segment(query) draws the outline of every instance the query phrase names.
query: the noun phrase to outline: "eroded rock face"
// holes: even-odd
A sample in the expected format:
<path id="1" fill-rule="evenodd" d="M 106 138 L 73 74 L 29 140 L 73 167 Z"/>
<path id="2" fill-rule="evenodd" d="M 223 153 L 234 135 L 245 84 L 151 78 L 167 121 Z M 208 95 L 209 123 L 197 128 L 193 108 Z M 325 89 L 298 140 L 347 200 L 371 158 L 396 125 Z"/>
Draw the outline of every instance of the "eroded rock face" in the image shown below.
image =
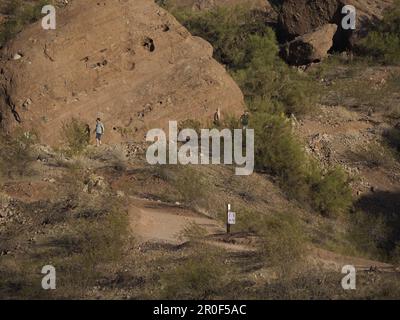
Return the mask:
<path id="1" fill-rule="evenodd" d="M 320 61 L 328 55 L 328 51 L 333 47 L 333 39 L 338 27 L 334 24 L 327 24 L 305 35 L 298 37 L 284 46 L 282 53 L 285 60 L 294 65 L 303 65 Z"/>
<path id="2" fill-rule="evenodd" d="M 98 2 L 83 0 L 75 0 L 64 9 L 58 11 L 57 31 L 44 31 L 38 22 L 22 32 L 1 51 L 0 70 L 0 113 L 1 127 L 9 131 L 21 126 L 24 130 L 36 129 L 44 143 L 55 145 L 61 142 L 62 124 L 75 117 L 89 124 L 92 130 L 96 118 L 101 117 L 106 127 L 106 142 L 117 142 L 123 140 L 142 139 L 147 130 L 154 128 L 167 128 L 169 120 L 184 120 L 189 119 L 210 120 L 217 107 L 226 113 L 239 114 L 244 108 L 242 93 L 223 67 L 212 58 L 213 47 L 204 40 L 194 37 L 169 14 L 150 0 L 111 0 Z M 17 54 L 22 57 L 17 60 L 12 59 Z"/>

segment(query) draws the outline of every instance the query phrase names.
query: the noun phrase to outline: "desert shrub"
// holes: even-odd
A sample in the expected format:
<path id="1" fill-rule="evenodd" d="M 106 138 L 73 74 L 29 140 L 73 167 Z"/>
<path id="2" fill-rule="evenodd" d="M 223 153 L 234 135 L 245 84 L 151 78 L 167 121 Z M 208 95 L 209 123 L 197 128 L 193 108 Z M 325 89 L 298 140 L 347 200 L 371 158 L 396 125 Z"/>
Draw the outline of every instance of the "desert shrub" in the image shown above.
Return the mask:
<path id="1" fill-rule="evenodd" d="M 73 117 L 69 122 L 63 124 L 62 129 L 62 133 L 64 140 L 67 145 L 69 149 L 69 153 L 73 155 L 74 154 L 78 154 L 82 152 L 86 148 L 89 143 L 90 136 L 90 132 L 88 132 L 87 125 L 81 121 Z"/>
<path id="2" fill-rule="evenodd" d="M 351 217 L 349 227 L 349 238 L 360 252 L 363 252 L 369 256 L 378 259 L 387 259 L 387 253 L 383 249 L 387 240 L 387 234 L 389 234 L 389 229 L 385 221 L 384 216 L 376 216 L 367 214 L 361 211 L 356 211 Z"/>
<path id="3" fill-rule="evenodd" d="M 273 266 L 278 266 L 284 274 L 288 273 L 293 266 L 294 268 L 296 263 L 299 263 L 303 255 L 305 248 L 305 237 L 299 223 L 294 215 L 278 216 L 268 217 L 270 218 L 263 218 L 267 221 L 261 221 L 261 230 L 257 231 L 262 235 L 263 244 L 262 249 L 269 263 Z"/>
<path id="4" fill-rule="evenodd" d="M 174 268 L 162 274 L 160 281 L 161 285 L 161 297 L 165 299 L 179 299 L 202 300 L 215 298 L 221 290 L 224 283 L 223 278 L 226 273 L 226 267 L 223 262 L 223 254 L 212 248 L 199 245 L 194 254 L 189 255 L 184 261 Z"/>
<path id="5" fill-rule="evenodd" d="M 248 46 L 249 42 L 249 35 L 254 34 L 263 35 L 267 34 L 271 35 L 272 31 L 265 23 L 262 18 L 255 13 L 241 6 L 230 8 L 219 7 L 215 9 L 196 13 L 189 11 L 172 11 L 177 18 L 193 35 L 202 37 L 211 43 L 215 49 L 214 53 L 214 57 L 219 61 L 233 70 L 241 69 L 249 60 L 249 55 L 251 51 Z"/>
<path id="6" fill-rule="evenodd" d="M 178 193 L 180 197 L 181 201 L 190 206 L 201 205 L 203 204 L 207 197 L 208 183 L 206 177 L 200 172 L 193 167 L 189 166 L 179 166 L 176 170 L 176 174 L 172 181 L 173 186 Z"/>
<path id="7" fill-rule="evenodd" d="M 330 169 L 327 173 L 324 173 L 317 163 L 307 156 L 304 149 L 301 144 L 293 135 L 290 121 L 283 115 L 275 115 L 262 112 L 263 105 L 258 105 L 257 116 L 252 117 L 251 127 L 255 128 L 255 155 L 256 165 L 258 170 L 265 171 L 275 176 L 281 185 L 289 195 L 295 198 L 304 204 L 312 206 L 315 210 L 325 214 L 338 214 L 345 211 L 350 207 L 352 199 L 351 192 L 347 175 L 341 170 L 337 168 Z"/>
<path id="8" fill-rule="evenodd" d="M 122 256 L 124 245 L 128 235 L 128 227 L 127 216 L 123 210 L 116 204 L 113 206 L 109 206 L 108 211 L 101 214 L 91 213 L 88 218 L 83 217 L 79 218 L 73 218 L 68 221 L 68 227 L 66 231 L 48 240 L 48 248 L 54 248 L 47 253 L 59 261 L 60 261 L 61 275 L 59 279 L 60 287 L 67 287 L 71 286 L 78 290 L 83 290 L 89 286 L 93 286 L 95 282 L 101 275 L 101 266 L 105 264 L 112 263 L 120 260 Z M 92 206 L 91 211 L 101 211 L 102 208 Z M 87 207 L 80 210 L 88 210 Z"/>
<path id="9" fill-rule="evenodd" d="M 51 201 L 39 201 L 27 204 L 22 204 L 18 207 L 28 219 L 22 227 L 19 223 L 7 224 L 7 228 L 2 235 L 2 243 L 9 241 L 20 241 L 21 234 L 37 231 L 36 239 L 40 245 L 26 242 L 23 255 L 14 255 L 0 265 L 0 270 L 5 278 L 0 278 L 0 297 L 5 298 L 15 297 L 20 299 L 29 298 L 83 298 L 86 292 L 93 289 L 96 284 L 108 274 L 108 267 L 117 265 L 123 257 L 123 251 L 128 240 L 128 215 L 122 206 L 113 196 L 101 197 L 95 197 L 81 192 L 82 186 L 75 180 L 80 180 L 78 173 L 63 182 L 63 186 L 67 189 L 75 187 L 75 191 L 60 189 L 60 198 Z M 42 290 L 40 286 L 41 276 L 40 271 L 43 266 L 49 264 L 54 265 L 57 270 L 57 290 L 50 294 Z"/>
<path id="10" fill-rule="evenodd" d="M 315 104 L 317 96 L 316 92 L 310 79 L 306 74 L 301 74 L 289 68 L 278 56 L 278 48 L 274 33 L 271 31 L 264 36 L 255 35 L 249 37 L 249 60 L 244 67 L 238 70 L 233 74 L 245 95 L 247 101 L 251 102 L 260 98 L 264 100 L 268 100 L 272 103 L 279 106 L 286 114 L 293 114 L 302 115 L 310 112 Z"/>
<path id="11" fill-rule="evenodd" d="M 32 151 L 32 146 L 38 139 L 36 134 L 29 132 L 22 133 L 20 132 L 16 132 L 14 137 L 4 135 L 0 134 L 0 176 L 4 176 L 11 178 L 16 175 L 21 176 L 32 173 L 31 163 L 34 159 Z"/>
<path id="12" fill-rule="evenodd" d="M 363 54 L 371 56 L 387 64 L 400 64 L 400 1 L 396 0 L 391 8 L 387 10 L 382 21 L 379 22 L 374 29 L 370 32 L 366 38 L 361 41 L 359 48 Z"/>
<path id="13" fill-rule="evenodd" d="M 392 148 L 399 154 L 400 154 L 400 130 L 396 128 L 391 128 L 393 129 L 388 130 L 384 135 L 385 140 L 388 145 Z"/>
<path id="14" fill-rule="evenodd" d="M 367 300 L 386 299 L 398 299 L 400 292 L 399 281 L 399 277 L 397 273 L 378 272 L 371 277 L 371 273 L 357 273 L 357 290 L 343 290 L 341 283 L 343 275 L 339 272 L 328 270 L 323 270 L 312 267 L 305 271 L 295 277 L 283 277 L 268 283 L 263 287 L 257 290 L 256 299 L 313 300 L 328 300 L 332 299 L 345 300 L 359 300 L 363 299 Z"/>
<path id="15" fill-rule="evenodd" d="M 234 230 L 239 230 L 256 234 L 260 239 L 259 247 L 259 252 L 268 265 L 275 268 L 279 272 L 288 274 L 302 262 L 302 257 L 306 248 L 308 240 L 302 227 L 302 223 L 296 215 L 291 213 L 281 213 L 265 214 L 256 212 L 252 212 L 242 208 L 238 217 L 237 225 Z"/>
<path id="16" fill-rule="evenodd" d="M 400 227 L 399 211 L 400 205 L 399 196 L 399 192 L 379 191 L 379 190 L 372 193 L 365 193 L 359 198 L 355 204 L 355 207 L 363 213 L 356 216 L 357 220 L 354 221 L 354 229 L 359 233 L 364 233 L 364 237 L 370 236 L 373 244 L 379 250 L 380 258 L 388 261 L 392 260 L 398 252 L 396 248 L 400 243 L 400 236 L 398 231 Z"/>
<path id="17" fill-rule="evenodd" d="M 239 129 L 242 127 L 240 119 L 241 118 L 236 115 L 231 113 L 226 113 L 222 112 L 221 120 L 217 123 L 213 122 L 208 122 L 206 127 L 210 129 L 210 130 L 215 129 L 222 130 L 226 129 L 230 129 L 232 131 L 235 129 Z M 220 142 L 223 143 L 223 141 Z"/>
<path id="18" fill-rule="evenodd" d="M 0 6 L 0 12 L 5 15 L 7 15 L 7 19 L 0 27 L 0 46 L 2 45 L 23 29 L 23 27 L 38 20 L 42 17 L 41 11 L 42 7 L 48 4 L 52 4 L 54 1 L 44 0 L 36 0 L 32 1 L 20 0 L 5 0 Z"/>
<path id="19" fill-rule="evenodd" d="M 370 168 L 375 168 L 382 167 L 389 168 L 394 165 L 394 161 L 393 156 L 386 147 L 376 142 L 377 143 L 372 143 L 367 146 L 360 146 L 354 151 L 348 152 L 348 158 L 356 164 L 360 162 Z"/>
<path id="20" fill-rule="evenodd" d="M 58 273 L 58 289 L 61 296 L 65 295 L 69 292 L 74 292 L 74 296 L 79 296 L 87 289 L 94 286 L 96 282 L 102 275 L 102 269 L 104 265 L 119 261 L 122 257 L 123 250 L 127 235 L 127 216 L 116 208 L 115 210 L 95 219 L 70 219 L 65 230 L 49 238 L 43 247 L 48 250 L 40 253 L 42 254 L 36 258 L 42 262 L 50 257 L 57 267 Z"/>
<path id="21" fill-rule="evenodd" d="M 191 242 L 195 242 L 203 240 L 204 238 L 207 234 L 207 230 L 202 227 L 196 223 L 192 222 L 185 226 L 185 227 L 181 233 L 179 234 L 179 238 L 182 240 L 188 240 Z"/>
<path id="22" fill-rule="evenodd" d="M 319 100 L 321 104 L 331 106 L 343 106 L 361 111 L 369 112 L 384 112 L 386 116 L 392 119 L 398 119 L 400 107 L 397 97 L 397 93 L 400 89 L 400 84 L 398 72 L 394 69 L 385 77 L 379 82 L 373 77 L 368 76 L 368 72 L 380 72 L 376 64 L 376 60 L 370 57 L 356 56 L 351 60 L 342 55 L 336 54 L 329 57 L 322 63 L 308 71 L 309 76 L 314 78 L 314 82 L 319 92 Z M 367 91 L 365 88 L 371 88 Z"/>
<path id="23" fill-rule="evenodd" d="M 271 115 L 266 113 L 262 113 L 257 116 L 252 118 L 255 120 L 250 124 L 255 130 L 255 159 L 258 170 L 265 171 L 277 177 L 281 185 L 293 195 L 300 195 L 305 192 L 307 172 L 307 159 L 305 153 L 300 144 L 291 133 L 291 129 L 290 124 L 285 116 Z"/>
<path id="24" fill-rule="evenodd" d="M 201 129 L 203 129 L 203 127 L 200 121 L 191 119 L 186 119 L 188 120 L 180 121 L 178 124 L 178 130 L 179 132 L 185 129 L 191 129 L 195 130 L 197 134 L 199 134 L 201 133 Z"/>
<path id="25" fill-rule="evenodd" d="M 214 56 L 218 61 L 227 66 L 240 86 L 247 99 L 250 100 L 260 97 L 264 99 L 269 99 L 274 103 L 279 103 L 286 113 L 304 114 L 310 111 L 316 100 L 316 91 L 306 74 L 301 75 L 287 66 L 279 56 L 279 48 L 274 31 L 264 22 L 264 18 L 255 12 L 242 7 L 235 7 L 231 8 L 219 8 L 197 13 L 181 11 L 172 11 L 176 16 L 194 35 L 202 37 L 211 43 L 214 48 Z"/>
<path id="26" fill-rule="evenodd" d="M 117 171 L 121 172 L 127 170 L 127 165 L 128 159 L 126 150 L 123 146 L 119 145 L 111 146 L 104 149 L 97 148 L 93 149 L 88 149 L 83 153 L 87 158 L 101 162 L 108 167 L 112 168 Z"/>
<path id="27" fill-rule="evenodd" d="M 168 2 L 168 0 L 155 0 L 155 3 L 160 6 L 162 7 L 166 7 Z"/>
<path id="28" fill-rule="evenodd" d="M 164 201 L 171 202 L 180 202 L 189 207 L 197 209 L 200 207 L 207 208 L 209 204 L 208 201 L 208 196 L 210 189 L 210 185 L 206 175 L 205 175 L 203 171 L 196 169 L 196 166 L 188 165 L 158 165 L 152 167 L 151 173 L 153 177 L 156 177 L 164 181 L 169 184 L 169 188 L 161 197 Z"/>
<path id="29" fill-rule="evenodd" d="M 320 212 L 326 215 L 335 215 L 349 211 L 348 210 L 352 204 L 352 195 L 348 176 L 339 166 L 334 168 L 330 169 L 324 174 L 317 172 L 317 174 L 311 176 L 311 195 L 313 203 L 313 207 Z"/>

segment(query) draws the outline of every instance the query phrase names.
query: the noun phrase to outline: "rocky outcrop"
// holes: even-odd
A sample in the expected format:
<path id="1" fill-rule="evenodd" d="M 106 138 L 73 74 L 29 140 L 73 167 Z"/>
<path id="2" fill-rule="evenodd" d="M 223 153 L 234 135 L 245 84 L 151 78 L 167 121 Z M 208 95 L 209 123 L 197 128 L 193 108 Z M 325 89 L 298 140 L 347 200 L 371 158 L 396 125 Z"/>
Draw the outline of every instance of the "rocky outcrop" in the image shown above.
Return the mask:
<path id="1" fill-rule="evenodd" d="M 210 120 L 217 107 L 226 113 L 239 114 L 244 106 L 242 93 L 223 67 L 212 58 L 213 47 L 202 39 L 194 37 L 169 14 L 150 0 L 112 0 L 97 2 L 82 0 L 73 0 L 65 9 L 57 11 L 57 30 L 44 31 L 39 22 L 25 29 L 0 52 L 0 120 L 4 129 L 11 131 L 19 126 L 26 130 L 37 130 L 43 143 L 59 145 L 62 124 L 75 117 L 93 126 L 95 119 L 101 117 L 106 127 L 106 142 L 142 140 L 148 129 L 155 128 L 167 128 L 168 120 L 183 120 L 187 119 Z M 13 59 L 17 54 L 20 59 Z"/>
<path id="2" fill-rule="evenodd" d="M 333 38 L 337 30 L 337 25 L 333 24 L 328 24 L 319 28 L 314 31 L 299 37 L 283 46 L 282 54 L 283 58 L 291 64 L 298 65 L 303 65 L 320 61 L 328 55 L 328 51 L 333 47 Z"/>
<path id="3" fill-rule="evenodd" d="M 284 34 L 290 39 L 309 33 L 318 28 L 328 23 L 339 22 L 338 10 L 340 5 L 340 0 L 284 0 L 279 17 L 279 25 Z"/>
<path id="4" fill-rule="evenodd" d="M 336 24 L 338 28 L 334 38 L 334 45 L 338 50 L 342 50 L 352 46 L 359 38 L 365 36 L 367 30 L 369 26 L 382 18 L 383 11 L 389 7 L 393 2 L 392 0 L 312 0 L 284 0 L 278 22 L 280 31 L 285 39 L 291 40 L 297 37 L 311 32 L 327 24 Z M 351 5 L 355 7 L 357 20 L 355 31 L 342 30 L 341 22 L 345 15 L 342 12 L 342 8 L 346 5 Z"/>

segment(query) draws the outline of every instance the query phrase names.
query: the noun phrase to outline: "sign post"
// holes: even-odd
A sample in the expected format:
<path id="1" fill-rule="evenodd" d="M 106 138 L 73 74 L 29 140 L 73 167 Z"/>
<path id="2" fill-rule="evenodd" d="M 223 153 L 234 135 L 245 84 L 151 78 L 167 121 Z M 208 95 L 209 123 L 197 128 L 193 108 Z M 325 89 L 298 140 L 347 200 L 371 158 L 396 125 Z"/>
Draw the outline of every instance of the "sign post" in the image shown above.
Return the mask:
<path id="1" fill-rule="evenodd" d="M 237 224 L 236 223 L 236 213 L 231 211 L 231 206 L 232 205 L 228 204 L 227 221 L 227 233 L 229 234 L 231 230 L 230 231 L 231 225 Z"/>

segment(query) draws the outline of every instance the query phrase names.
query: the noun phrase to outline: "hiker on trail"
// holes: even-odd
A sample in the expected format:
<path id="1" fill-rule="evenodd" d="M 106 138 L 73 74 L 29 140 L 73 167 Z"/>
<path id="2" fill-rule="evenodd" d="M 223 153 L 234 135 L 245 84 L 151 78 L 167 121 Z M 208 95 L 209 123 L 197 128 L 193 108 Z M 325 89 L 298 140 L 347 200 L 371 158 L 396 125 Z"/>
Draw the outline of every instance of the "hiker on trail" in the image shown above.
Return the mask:
<path id="1" fill-rule="evenodd" d="M 240 117 L 240 121 L 244 130 L 247 130 L 249 123 L 249 112 L 247 111 Z"/>
<path id="2" fill-rule="evenodd" d="M 214 116 L 214 125 L 218 126 L 220 125 L 221 115 L 220 109 L 218 108 L 215 113 Z"/>
<path id="3" fill-rule="evenodd" d="M 100 118 L 97 118 L 96 123 L 95 131 L 96 135 L 96 146 L 99 147 L 102 143 L 102 137 L 105 131 L 103 123 L 102 123 Z"/>
<path id="4" fill-rule="evenodd" d="M 91 125 L 87 124 L 85 126 L 85 135 L 87 144 L 91 143 L 90 142 L 91 132 L 90 126 Z"/>

